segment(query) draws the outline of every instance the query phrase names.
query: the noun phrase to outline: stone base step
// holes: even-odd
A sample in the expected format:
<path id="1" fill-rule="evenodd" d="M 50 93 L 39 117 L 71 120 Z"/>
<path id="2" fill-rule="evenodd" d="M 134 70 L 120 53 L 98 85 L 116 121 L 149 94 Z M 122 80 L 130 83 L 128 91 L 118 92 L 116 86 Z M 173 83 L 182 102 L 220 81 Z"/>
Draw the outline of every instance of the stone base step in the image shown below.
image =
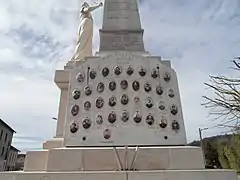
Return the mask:
<path id="1" fill-rule="evenodd" d="M 3 180 L 114 180 L 154 180 L 237 180 L 237 176 L 236 172 L 228 170 L 186 170 L 182 171 L 178 170 L 164 170 L 162 171 L 141 171 L 135 172 L 129 171 L 109 172 L 111 171 L 99 172 L 94 171 L 82 172 L 56 172 L 52 173 L 48 172 L 16 172 L 0 173 L 0 179 Z"/>

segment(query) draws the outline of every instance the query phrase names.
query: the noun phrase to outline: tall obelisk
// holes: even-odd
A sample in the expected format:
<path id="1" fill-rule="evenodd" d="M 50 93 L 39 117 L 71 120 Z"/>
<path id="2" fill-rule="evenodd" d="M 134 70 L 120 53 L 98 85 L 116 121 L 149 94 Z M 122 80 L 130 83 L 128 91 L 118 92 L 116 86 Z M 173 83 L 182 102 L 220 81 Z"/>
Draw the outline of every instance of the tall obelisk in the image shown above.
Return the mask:
<path id="1" fill-rule="evenodd" d="M 128 51 L 145 51 L 144 47 L 143 38 L 143 30 L 141 27 L 138 5 L 136 0 L 105 0 L 104 10 L 103 23 L 102 28 L 100 31 L 100 51 L 110 51 L 114 50 L 114 51 L 118 50 L 119 51 L 123 50 Z"/>

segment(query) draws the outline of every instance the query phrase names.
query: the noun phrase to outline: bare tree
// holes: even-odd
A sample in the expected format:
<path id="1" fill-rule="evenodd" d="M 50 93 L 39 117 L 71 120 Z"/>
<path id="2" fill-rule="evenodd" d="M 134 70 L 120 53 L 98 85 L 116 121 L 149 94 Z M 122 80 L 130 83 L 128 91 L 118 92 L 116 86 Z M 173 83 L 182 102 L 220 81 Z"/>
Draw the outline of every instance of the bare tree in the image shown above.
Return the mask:
<path id="1" fill-rule="evenodd" d="M 240 130 L 240 75 L 236 78 L 232 78 L 223 76 L 210 76 L 210 81 L 209 83 L 205 83 L 205 85 L 213 91 L 213 96 L 209 97 L 210 96 L 204 96 L 202 97 L 206 100 L 205 101 L 202 105 L 210 109 L 209 114 L 209 115 L 213 117 L 214 121 L 215 119 L 219 125 L 219 126 L 232 128 L 231 129 L 236 132 Z M 240 57 L 236 57 L 233 61 L 234 66 L 232 69 L 240 73 Z"/>

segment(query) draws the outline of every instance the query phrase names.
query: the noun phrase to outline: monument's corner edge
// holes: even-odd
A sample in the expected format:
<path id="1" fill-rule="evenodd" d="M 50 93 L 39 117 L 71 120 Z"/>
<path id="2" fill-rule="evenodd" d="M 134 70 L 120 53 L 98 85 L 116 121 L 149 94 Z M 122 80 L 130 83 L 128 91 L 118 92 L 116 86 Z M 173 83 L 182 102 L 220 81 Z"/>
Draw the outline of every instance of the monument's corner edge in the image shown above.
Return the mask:
<path id="1" fill-rule="evenodd" d="M 70 73 L 69 70 L 56 70 L 55 72 L 54 81 L 57 86 L 61 89 L 67 89 L 68 87 L 69 81 L 69 77 Z"/>

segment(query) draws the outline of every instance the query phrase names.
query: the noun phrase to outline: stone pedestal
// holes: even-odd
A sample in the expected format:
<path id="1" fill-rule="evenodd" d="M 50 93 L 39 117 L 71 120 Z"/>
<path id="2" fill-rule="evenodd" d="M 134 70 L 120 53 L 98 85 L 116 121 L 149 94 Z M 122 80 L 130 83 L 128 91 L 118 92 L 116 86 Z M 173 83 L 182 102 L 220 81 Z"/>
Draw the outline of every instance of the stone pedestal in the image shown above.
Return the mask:
<path id="1" fill-rule="evenodd" d="M 66 112 L 67 98 L 68 94 L 69 80 L 69 70 L 57 70 L 55 74 L 55 82 L 59 88 L 61 92 L 59 106 L 59 110 L 56 132 L 56 138 L 62 138 L 64 134 L 64 130 L 65 120 Z"/>
<path id="2" fill-rule="evenodd" d="M 57 70 L 55 76 L 55 82 L 61 91 L 56 136 L 43 144 L 43 150 L 27 152 L 24 168 L 24 172 L 16 172 L 0 173 L 0 180 L 111 180 L 219 180 L 237 180 L 237 172 L 225 170 L 205 170 L 203 155 L 200 148 L 185 146 L 187 142 L 180 96 L 176 72 L 172 69 L 170 61 L 165 61 L 158 57 L 154 57 L 144 50 L 143 35 L 136 0 L 105 0 L 103 26 L 100 32 L 100 51 L 93 57 L 86 57 L 83 61 L 75 62 L 71 61 L 67 63 L 63 70 Z"/>
<path id="3" fill-rule="evenodd" d="M 234 171 L 222 170 L 204 170 L 204 161 L 201 149 L 197 147 L 189 147 L 185 146 L 181 147 L 175 147 L 148 147 L 116 148 L 57 148 L 48 150 L 28 152 L 25 163 L 24 172 L 18 172 L 4 173 L 0 174 L 1 180 L 66 180 L 64 179 L 72 180 L 87 179 L 92 180 L 105 178 L 104 180 L 108 179 L 135 180 L 143 179 L 157 180 L 161 179 L 176 180 L 237 180 L 237 175 Z"/>
<path id="4" fill-rule="evenodd" d="M 55 72 L 55 76 L 54 81 L 60 90 L 61 91 L 60 96 L 58 115 L 57 121 L 56 134 L 54 138 L 43 143 L 43 149 L 50 149 L 63 147 L 64 128 L 66 119 L 66 111 L 67 101 L 69 82 L 69 73 L 71 69 L 67 65 L 65 70 L 58 70 Z"/>
<path id="5" fill-rule="evenodd" d="M 91 57 L 87 58 L 86 62 L 72 69 L 69 78 L 70 87 L 68 90 L 68 95 L 64 139 L 64 146 L 70 147 L 123 146 L 156 146 L 163 145 L 170 146 L 186 144 L 186 136 L 182 110 L 176 72 L 173 70 L 169 61 L 162 61 L 160 57 L 145 56 L 135 52 L 118 51 L 102 57 Z M 114 121 L 109 120 L 110 113 L 114 113 L 116 117 Z M 141 116 L 139 121 L 133 119 L 137 113 Z M 122 119 L 123 113 L 127 113 L 128 118 L 126 120 Z M 104 134 L 107 130 L 111 135 L 107 139 Z M 104 75 L 102 71 L 107 68 L 108 73 Z M 114 84 L 114 89 L 110 89 L 110 82 Z M 114 102 L 113 106 L 109 103 L 112 97 Z M 125 82 L 127 84 L 125 89 L 121 84 Z M 98 122 L 99 115 L 102 119 L 102 122 Z M 88 126 L 82 125 L 88 120 Z M 149 123 L 147 117 L 153 118 Z M 128 74 L 127 71 L 129 68 L 132 73 Z M 125 105 L 123 101 L 124 95 L 126 100 Z M 98 105 L 97 101 L 102 102 L 102 105 Z M 100 84 L 104 88 L 99 90 Z M 73 96 L 77 92 L 78 96 Z M 119 68 L 119 72 L 115 71 Z M 87 108 L 86 104 L 89 104 Z"/>

